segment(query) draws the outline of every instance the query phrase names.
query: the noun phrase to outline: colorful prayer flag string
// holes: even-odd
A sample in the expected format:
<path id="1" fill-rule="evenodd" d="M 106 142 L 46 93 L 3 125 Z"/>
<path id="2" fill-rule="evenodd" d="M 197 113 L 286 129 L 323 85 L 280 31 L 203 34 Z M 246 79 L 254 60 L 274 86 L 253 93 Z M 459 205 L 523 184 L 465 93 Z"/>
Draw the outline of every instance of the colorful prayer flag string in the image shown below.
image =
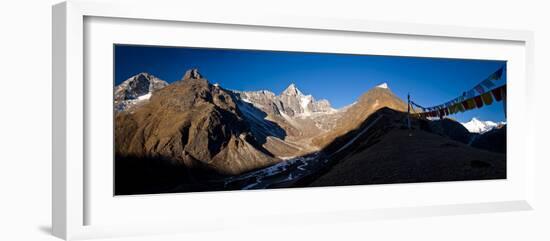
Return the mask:
<path id="1" fill-rule="evenodd" d="M 422 106 L 412 101 L 410 101 L 411 106 L 421 109 L 422 113 L 416 113 L 416 115 L 424 118 L 431 117 L 439 117 L 441 118 L 445 116 L 454 114 L 490 105 L 494 102 L 499 102 L 504 100 L 504 107 L 506 104 L 506 84 L 498 87 L 494 88 L 495 84 L 494 81 L 501 79 L 504 71 L 504 67 L 501 67 L 478 84 L 471 89 L 465 92 L 460 96 L 452 100 L 440 105 L 429 107 Z"/>

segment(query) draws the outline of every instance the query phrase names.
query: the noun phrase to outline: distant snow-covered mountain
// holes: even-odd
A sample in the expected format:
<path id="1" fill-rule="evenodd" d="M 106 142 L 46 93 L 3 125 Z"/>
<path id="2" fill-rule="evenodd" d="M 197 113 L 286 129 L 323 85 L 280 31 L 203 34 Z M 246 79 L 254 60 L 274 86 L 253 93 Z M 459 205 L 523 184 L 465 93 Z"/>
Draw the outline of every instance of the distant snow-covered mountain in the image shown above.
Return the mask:
<path id="1" fill-rule="evenodd" d="M 474 133 L 484 133 L 489 131 L 499 126 L 507 124 L 504 122 L 500 122 L 496 123 L 491 121 L 483 121 L 478 119 L 474 117 L 470 121 L 463 123 L 461 123 L 469 132 Z"/>
<path id="2" fill-rule="evenodd" d="M 311 95 L 305 95 L 297 88 L 295 84 L 290 84 L 279 96 L 274 93 L 266 90 L 254 91 L 233 91 L 240 96 L 243 101 L 251 103 L 268 113 L 272 113 L 286 115 L 290 117 L 306 116 L 310 116 L 317 113 L 330 113 L 336 111 L 331 106 L 329 101 L 325 99 L 317 100 Z"/>

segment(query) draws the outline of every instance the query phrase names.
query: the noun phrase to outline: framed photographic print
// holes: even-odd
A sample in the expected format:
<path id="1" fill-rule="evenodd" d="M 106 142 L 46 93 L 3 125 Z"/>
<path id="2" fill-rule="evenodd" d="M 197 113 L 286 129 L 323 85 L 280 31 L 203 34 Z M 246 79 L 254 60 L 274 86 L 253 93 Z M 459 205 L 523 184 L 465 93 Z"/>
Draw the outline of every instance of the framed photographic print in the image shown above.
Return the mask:
<path id="1" fill-rule="evenodd" d="M 209 16 L 192 12 L 183 16 L 176 11 L 178 4 L 154 3 L 119 4 L 88 1 L 69 1 L 53 7 L 54 140 L 53 155 L 53 229 L 56 236 L 71 239 L 159 233 L 184 232 L 244 225 L 263 225 L 280 220 L 301 223 L 337 222 L 351 218 L 360 220 L 520 210 L 531 210 L 534 178 L 533 132 L 528 108 L 533 55 L 532 33 L 525 31 L 485 29 L 333 19 L 317 19 L 274 16 Z M 148 11 L 153 5 L 158 11 Z"/>

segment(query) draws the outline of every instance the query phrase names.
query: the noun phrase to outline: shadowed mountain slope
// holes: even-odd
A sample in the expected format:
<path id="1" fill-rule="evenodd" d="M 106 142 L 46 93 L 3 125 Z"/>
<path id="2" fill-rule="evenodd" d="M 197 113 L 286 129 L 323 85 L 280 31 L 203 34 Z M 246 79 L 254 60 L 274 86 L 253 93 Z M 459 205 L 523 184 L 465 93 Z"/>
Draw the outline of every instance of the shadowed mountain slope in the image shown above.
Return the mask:
<path id="1" fill-rule="evenodd" d="M 345 185 L 400 183 L 419 182 L 444 181 L 495 179 L 506 178 L 506 156 L 503 154 L 477 149 L 430 130 L 428 120 L 412 119 L 412 130 L 408 130 L 406 126 L 406 113 L 399 112 L 388 108 L 383 108 L 373 114 L 358 128 L 341 137 L 337 138 L 324 149 L 333 164 L 308 185 L 311 186 L 322 186 Z"/>
<path id="2" fill-rule="evenodd" d="M 475 136 L 472 140 L 470 145 L 473 147 L 479 148 L 501 153 L 506 153 L 507 148 L 506 145 L 507 133 L 506 129 L 507 127 L 506 125 L 502 125 L 482 134 Z"/>

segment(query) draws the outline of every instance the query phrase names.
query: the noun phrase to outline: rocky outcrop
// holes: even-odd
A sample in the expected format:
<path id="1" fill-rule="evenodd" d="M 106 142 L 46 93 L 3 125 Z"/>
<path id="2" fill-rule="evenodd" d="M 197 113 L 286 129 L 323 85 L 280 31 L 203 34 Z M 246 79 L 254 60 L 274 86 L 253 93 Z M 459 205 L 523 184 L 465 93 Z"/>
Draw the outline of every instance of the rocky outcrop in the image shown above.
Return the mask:
<path id="1" fill-rule="evenodd" d="M 131 77 L 115 87 L 114 94 L 114 109 L 117 111 L 124 111 L 132 108 L 135 106 L 148 100 L 153 92 L 157 91 L 167 86 L 168 83 L 148 73 L 143 72 Z"/>
<path id="2" fill-rule="evenodd" d="M 188 79 L 203 79 L 203 77 L 199 72 L 199 70 L 195 68 L 196 69 L 193 69 L 187 70 L 182 78 L 183 80 Z"/>

